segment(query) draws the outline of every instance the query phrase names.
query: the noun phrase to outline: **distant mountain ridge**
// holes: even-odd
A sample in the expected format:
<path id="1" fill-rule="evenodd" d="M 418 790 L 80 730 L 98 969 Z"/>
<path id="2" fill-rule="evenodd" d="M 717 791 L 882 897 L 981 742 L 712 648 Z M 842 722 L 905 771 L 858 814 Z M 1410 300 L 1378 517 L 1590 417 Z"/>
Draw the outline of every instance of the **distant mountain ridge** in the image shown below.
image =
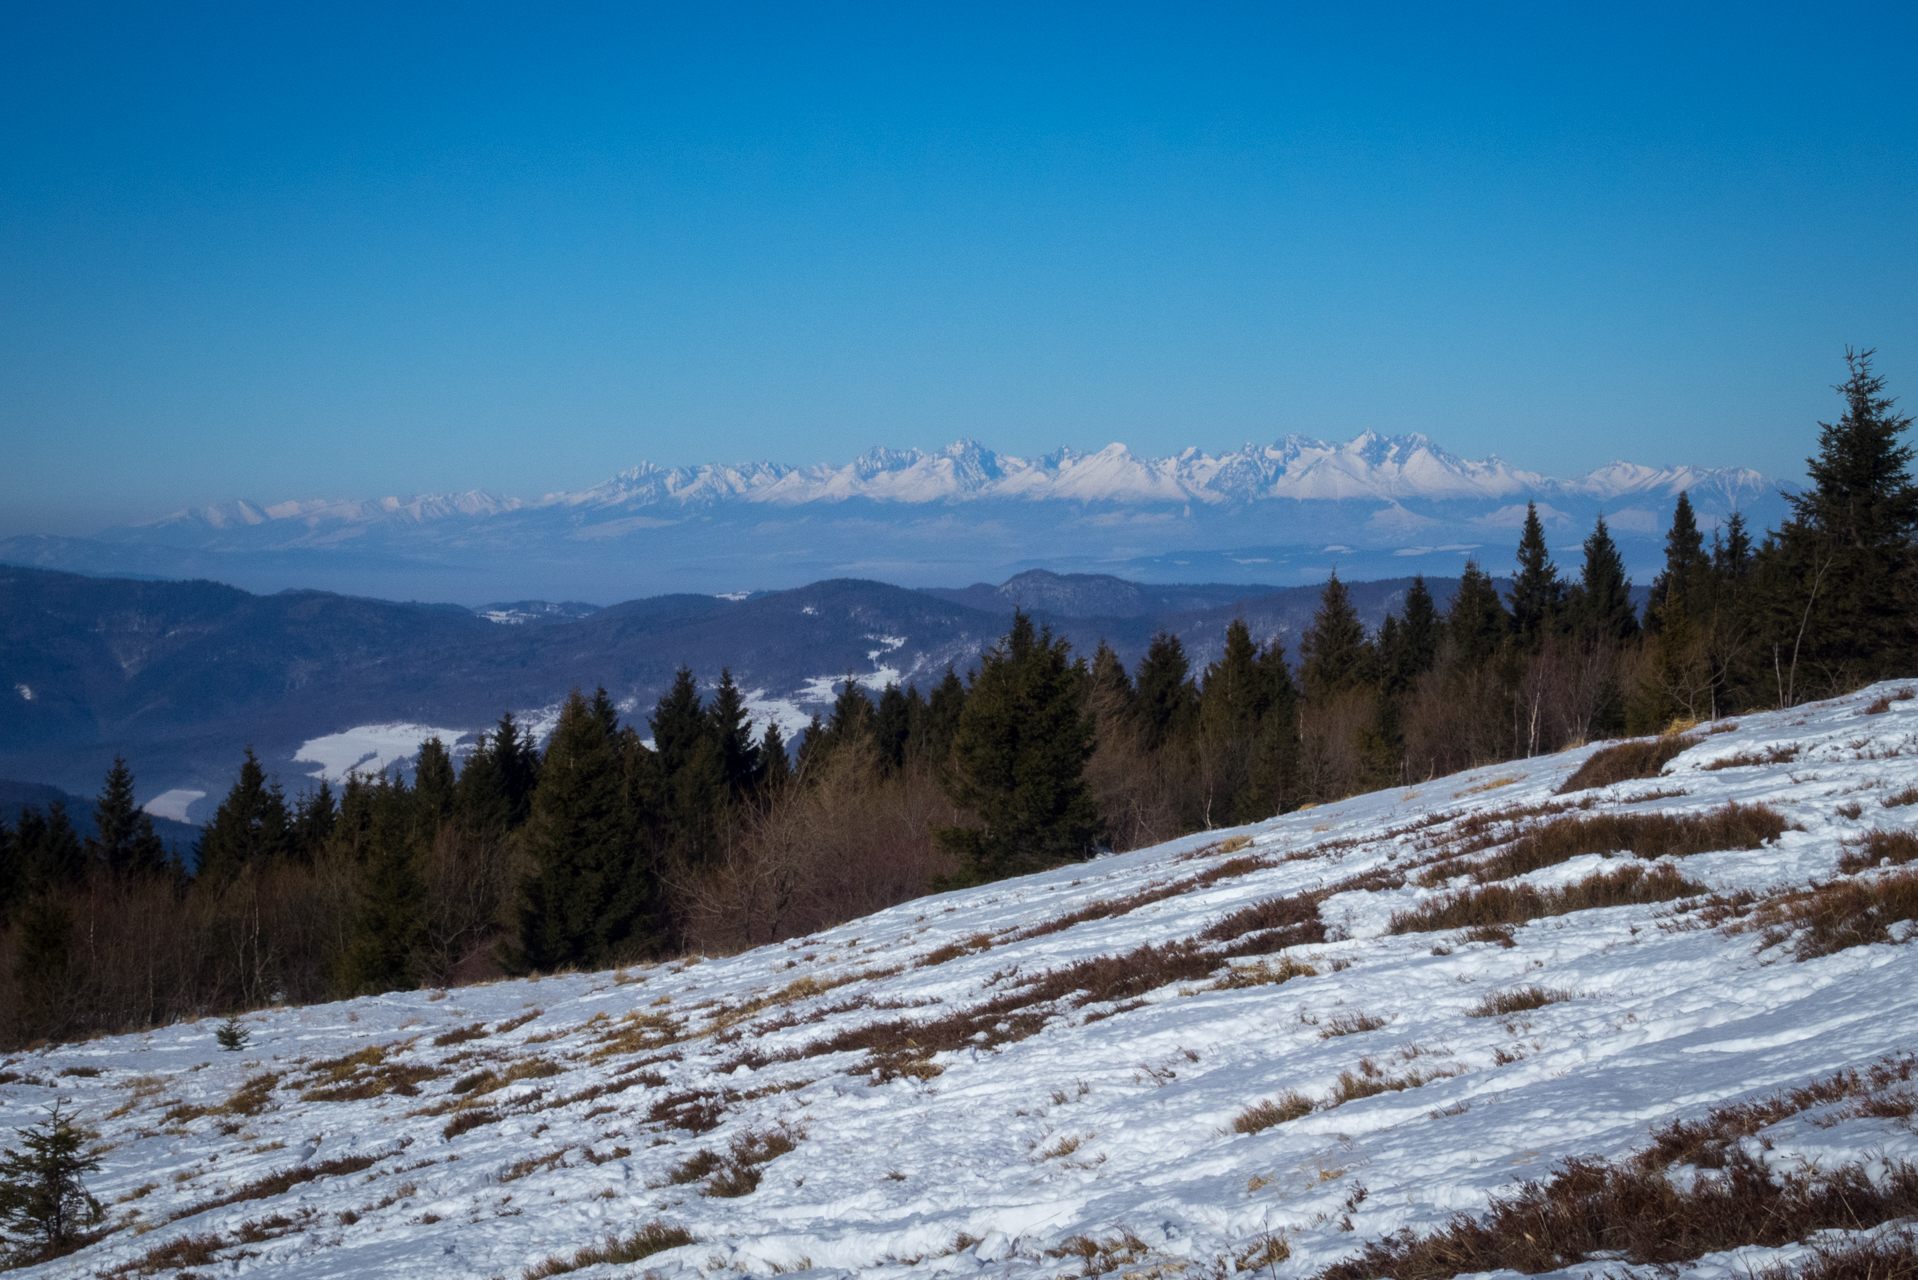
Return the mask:
<path id="1" fill-rule="evenodd" d="M 1737 503 L 1768 491 L 1765 476 L 1746 468 L 1649 467 L 1620 461 L 1567 481 L 1511 467 L 1495 456 L 1470 462 L 1416 433 L 1386 436 L 1368 431 L 1341 445 L 1293 433 L 1269 446 L 1250 445 L 1215 457 L 1193 447 L 1171 457 L 1139 458 L 1119 442 L 1090 453 L 1064 448 L 1033 459 L 998 453 L 966 438 L 935 451 L 874 448 L 847 465 L 796 466 L 772 462 L 664 468 L 644 462 L 588 489 L 523 499 L 480 491 L 349 501 L 235 502 L 177 512 L 157 525 L 200 523 L 221 530 L 290 520 L 314 529 L 333 524 L 398 522 L 424 525 L 441 520 L 557 507 L 582 512 L 664 506 L 695 508 L 735 501 L 790 506 L 864 499 L 910 505 L 1003 499 L 1127 504 L 1256 502 L 1277 499 L 1312 500 L 1499 499 L 1522 494 L 1608 499 L 1647 493 L 1672 498 L 1683 489 Z"/>
<path id="2" fill-rule="evenodd" d="M 1026 573 L 996 587 L 914 591 L 875 581 L 840 579 L 744 598 L 672 593 L 579 613 L 528 601 L 478 611 L 303 591 L 258 595 L 210 582 L 131 581 L 0 566 L 0 775 L 50 783 L 81 794 L 96 788 L 115 752 L 124 754 L 140 779 L 142 801 L 171 792 L 174 813 L 204 820 L 225 790 L 247 745 L 294 790 L 317 773 L 383 767 L 410 758 L 425 735 L 466 742 L 510 710 L 537 730 L 572 688 L 606 686 L 627 721 L 640 725 L 684 663 L 707 688 L 728 667 L 749 696 L 756 725 L 776 719 L 790 736 L 829 705 L 846 674 L 875 689 L 890 681 L 932 687 L 950 663 L 963 674 L 1003 632 L 1013 607 L 1025 608 L 1088 657 L 1102 638 L 1133 665 L 1160 628 L 1181 636 L 1197 672 L 1219 652 L 1227 623 L 1242 616 L 1260 641 L 1276 639 L 1292 652 L 1318 601 L 1318 587 L 1153 586 L 1110 577 Z M 1401 604 L 1410 577 L 1350 584 L 1354 605 L 1370 627 Z M 1448 600 L 1456 579 L 1432 578 L 1434 595 Z"/>
<path id="3" fill-rule="evenodd" d="M 1492 458 L 1466 460 L 1421 435 L 1364 433 L 1340 445 L 1298 435 L 1213 456 L 1193 447 L 1170 457 L 1139 457 L 1119 443 L 1091 453 L 1064 448 L 1036 458 L 999 453 L 966 439 L 935 451 L 874 449 L 845 465 L 796 466 L 773 462 L 665 468 L 643 463 L 586 489 L 525 498 L 478 491 L 358 500 L 231 501 L 81 538 L 21 536 L 0 540 L 0 561 L 91 574 L 211 578 L 258 590 L 316 587 L 384 598 L 610 600 L 682 590 L 713 594 L 785 589 L 832 577 L 880 578 L 914 587 L 1000 579 L 1027 569 L 1117 575 L 1136 581 L 1309 584 L 1337 568 L 1346 578 L 1457 573 L 1469 554 L 1504 568 L 1528 502 L 1536 502 L 1553 539 L 1574 547 L 1602 509 L 1634 569 L 1649 567 L 1678 492 L 1688 490 L 1706 528 L 1740 508 L 1759 526 L 1784 514 L 1771 482 L 1751 469 L 1611 464 L 1574 479 L 1557 479 Z"/>

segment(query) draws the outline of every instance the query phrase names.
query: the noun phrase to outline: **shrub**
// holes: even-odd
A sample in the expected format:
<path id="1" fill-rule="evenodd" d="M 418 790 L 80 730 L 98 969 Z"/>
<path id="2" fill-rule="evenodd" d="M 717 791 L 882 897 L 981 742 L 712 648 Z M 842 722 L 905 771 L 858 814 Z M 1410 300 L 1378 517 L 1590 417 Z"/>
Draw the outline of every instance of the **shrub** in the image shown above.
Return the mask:
<path id="1" fill-rule="evenodd" d="M 1467 1016 L 1477 1018 L 1507 1016 L 1536 1009 L 1554 1003 L 1569 1001 L 1574 998 L 1570 992 L 1531 986 L 1490 993 L 1467 1012 Z"/>
<path id="2" fill-rule="evenodd" d="M 1438 1280 L 1464 1273 L 1511 1269 L 1533 1274 L 1563 1270 L 1596 1253 L 1636 1264 L 1669 1267 L 1742 1245 L 1783 1246 L 1818 1230 L 1865 1228 L 1918 1211 L 1918 1167 L 1900 1162 L 1876 1185 L 1861 1164 L 1845 1165 L 1821 1175 L 1785 1172 L 1774 1179 L 1764 1165 L 1740 1150 L 1729 1155 L 1721 1176 L 1696 1179 L 1684 1190 L 1666 1177 L 1664 1165 L 1647 1159 L 1616 1165 L 1596 1160 L 1570 1160 L 1547 1180 L 1524 1182 L 1513 1196 L 1494 1199 L 1483 1222 L 1461 1214 L 1441 1230 L 1422 1237 L 1408 1230 L 1366 1246 L 1359 1255 L 1321 1270 L 1315 1280 Z"/>
<path id="3" fill-rule="evenodd" d="M 1673 758 L 1702 741 L 1697 736 L 1675 736 L 1630 741 L 1602 749 L 1589 757 L 1557 791 L 1561 795 L 1629 780 L 1656 777 Z"/>
<path id="4" fill-rule="evenodd" d="M 1563 888 L 1539 889 L 1533 886 L 1494 884 L 1428 902 L 1415 909 L 1394 914 L 1387 932 L 1396 934 L 1462 928 L 1518 924 L 1529 920 L 1589 909 L 1661 902 L 1708 892 L 1704 885 L 1686 879 L 1668 864 L 1661 864 L 1648 868 L 1631 864 L 1613 872 L 1598 872 Z"/>
<path id="5" fill-rule="evenodd" d="M 609 1234 L 604 1243 L 579 1250 L 569 1262 L 554 1256 L 524 1272 L 524 1280 L 542 1280 L 598 1264 L 632 1264 L 665 1250 L 697 1243 L 695 1237 L 685 1229 L 655 1221 L 624 1238 Z"/>
<path id="6" fill-rule="evenodd" d="M 1733 802 L 1700 814 L 1620 813 L 1560 817 L 1529 831 L 1505 850 L 1473 868 L 1472 875 L 1480 884 L 1505 879 L 1593 853 L 1629 852 L 1644 859 L 1738 849 L 1756 849 L 1792 827 L 1774 808 L 1764 804 L 1741 805 Z"/>
<path id="7" fill-rule="evenodd" d="M 1795 744 L 1788 744 L 1760 751 L 1740 752 L 1705 763 L 1701 767 L 1701 771 L 1717 771 L 1729 768 L 1788 763 L 1797 758 L 1802 748 Z"/>
<path id="8" fill-rule="evenodd" d="M 1840 859 L 1840 870 L 1849 874 L 1861 871 L 1887 861 L 1892 865 L 1902 865 L 1918 858 L 1918 834 L 1908 831 L 1888 831 L 1881 829 L 1874 829 L 1864 835 L 1860 841 L 1850 846 Z"/>
<path id="9" fill-rule="evenodd" d="M 236 1014 L 227 1018 L 215 1032 L 216 1041 L 223 1051 L 240 1051 L 246 1047 L 251 1036 Z"/>
<path id="10" fill-rule="evenodd" d="M 83 1176 L 100 1169 L 100 1159 L 85 1150 L 86 1135 L 57 1100 L 44 1121 L 17 1133 L 25 1154 L 9 1148 L 0 1153 L 0 1230 L 5 1230 L 15 1256 L 27 1261 L 56 1256 L 78 1243 L 83 1228 L 98 1224 L 104 1217 L 104 1208 L 86 1189 Z"/>
<path id="11" fill-rule="evenodd" d="M 1890 941 L 1889 925 L 1918 918 L 1918 873 L 1902 870 L 1873 879 L 1846 879 L 1785 896 L 1756 912 L 1753 923 L 1768 928 L 1767 945 L 1785 941 L 1791 934 L 1798 934 L 1794 955 L 1800 961 L 1832 954 L 1856 946 Z"/>
<path id="12" fill-rule="evenodd" d="M 1240 1134 L 1254 1134 L 1279 1124 L 1299 1118 L 1311 1112 L 1315 1108 L 1310 1099 L 1295 1091 L 1287 1090 L 1274 1099 L 1263 1099 L 1249 1107 L 1233 1120 L 1232 1128 Z"/>

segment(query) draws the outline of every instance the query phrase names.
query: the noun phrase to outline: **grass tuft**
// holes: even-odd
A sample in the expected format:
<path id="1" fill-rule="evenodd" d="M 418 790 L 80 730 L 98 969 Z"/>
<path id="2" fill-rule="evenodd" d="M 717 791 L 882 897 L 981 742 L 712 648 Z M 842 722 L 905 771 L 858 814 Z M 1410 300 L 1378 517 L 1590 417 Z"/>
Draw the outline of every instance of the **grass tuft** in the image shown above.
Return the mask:
<path id="1" fill-rule="evenodd" d="M 1508 925 L 1583 910 L 1662 902 L 1708 893 L 1706 886 L 1685 878 L 1668 864 L 1650 866 L 1628 865 L 1613 872 L 1598 872 L 1562 888 L 1540 889 L 1530 885 L 1493 884 L 1430 901 L 1412 910 L 1394 913 L 1387 932 L 1395 934 Z"/>
<path id="2" fill-rule="evenodd" d="M 1298 1091 L 1287 1090 L 1274 1099 L 1263 1099 L 1249 1107 L 1233 1120 L 1232 1129 L 1240 1134 L 1254 1134 L 1279 1124 L 1288 1122 L 1310 1113 L 1314 1108 L 1314 1103 Z"/>
<path id="3" fill-rule="evenodd" d="M 1550 1004 L 1569 1001 L 1574 998 L 1571 992 L 1549 989 L 1537 986 L 1531 986 L 1490 993 L 1466 1013 L 1468 1017 L 1478 1018 L 1507 1016 L 1537 1009 Z"/>
<path id="4" fill-rule="evenodd" d="M 1656 777 L 1672 759 L 1700 741 L 1697 737 L 1675 736 L 1630 741 L 1602 749 L 1590 756 L 1558 790 L 1561 795 L 1631 780 Z"/>
<path id="5" fill-rule="evenodd" d="M 524 1280 L 541 1280 L 600 1264 L 632 1264 L 666 1250 L 696 1243 L 696 1238 L 686 1229 L 656 1221 L 623 1238 L 609 1234 L 604 1243 L 579 1250 L 569 1261 L 554 1256 L 522 1273 Z"/>
<path id="6" fill-rule="evenodd" d="M 1839 867 L 1842 872 L 1852 874 L 1883 864 L 1902 865 L 1918 859 L 1918 833 L 1907 831 L 1890 831 L 1874 828 L 1849 847 L 1841 857 Z"/>

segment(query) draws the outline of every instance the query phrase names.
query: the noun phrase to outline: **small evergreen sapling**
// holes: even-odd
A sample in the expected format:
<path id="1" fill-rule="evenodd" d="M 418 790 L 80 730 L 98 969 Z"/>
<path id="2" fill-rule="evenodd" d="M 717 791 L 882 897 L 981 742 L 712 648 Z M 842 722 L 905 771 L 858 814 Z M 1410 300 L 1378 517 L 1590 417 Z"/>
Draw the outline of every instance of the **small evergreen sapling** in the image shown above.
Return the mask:
<path id="1" fill-rule="evenodd" d="M 248 1046 L 250 1037 L 249 1032 L 237 1016 L 229 1016 L 216 1031 L 216 1039 L 222 1050 L 238 1052 Z"/>
<path id="2" fill-rule="evenodd" d="M 85 1151 L 87 1135 L 57 1101 L 44 1122 L 17 1133 L 25 1154 L 9 1148 L 0 1153 L 0 1226 L 17 1261 L 29 1261 L 58 1255 L 76 1243 L 82 1229 L 98 1224 L 105 1216 L 103 1205 L 85 1190 L 83 1175 L 99 1170 L 100 1158 Z"/>

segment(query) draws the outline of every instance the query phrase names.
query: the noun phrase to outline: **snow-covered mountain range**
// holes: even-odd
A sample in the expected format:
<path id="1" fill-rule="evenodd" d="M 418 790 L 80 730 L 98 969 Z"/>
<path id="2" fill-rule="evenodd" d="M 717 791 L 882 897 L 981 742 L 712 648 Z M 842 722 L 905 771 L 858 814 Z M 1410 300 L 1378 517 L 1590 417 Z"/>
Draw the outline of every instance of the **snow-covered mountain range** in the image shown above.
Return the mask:
<path id="1" fill-rule="evenodd" d="M 519 497 L 479 491 L 359 500 L 229 501 L 83 539 L 17 537 L 0 542 L 0 560 L 83 572 L 215 577 L 257 590 L 312 585 L 365 594 L 480 600 L 516 596 L 600 600 L 673 589 L 709 591 L 783 587 L 834 575 L 879 577 L 909 585 L 951 585 L 1032 568 L 1120 573 L 1153 581 L 1315 581 L 1336 561 L 1347 577 L 1403 573 L 1405 557 L 1438 555 L 1448 573 L 1479 548 L 1501 568 L 1527 502 L 1535 500 L 1553 533 L 1574 545 L 1602 508 L 1624 542 L 1656 543 L 1678 492 L 1689 491 L 1708 521 L 1745 508 L 1761 523 L 1777 513 L 1772 483 L 1749 468 L 1648 467 L 1620 461 L 1573 479 L 1552 478 L 1493 458 L 1469 461 L 1416 434 L 1386 436 L 1368 432 L 1340 445 L 1297 435 L 1216 455 L 1193 448 L 1165 458 L 1138 457 L 1123 445 L 1018 458 L 963 439 L 937 451 L 874 449 L 845 466 L 767 463 L 666 468 L 644 463 L 583 490 Z"/>
<path id="2" fill-rule="evenodd" d="M 0 1079 L 0 1133 L 35 1125 L 59 1099 L 96 1141 L 102 1165 L 89 1184 L 107 1210 L 96 1241 L 27 1275 L 321 1277 L 727 1280 L 799 1272 L 824 1280 L 919 1277 L 1305 1280 L 1402 1230 L 1432 1234 L 1580 1158 L 1675 1207 L 1668 1214 L 1584 1212 L 1596 1231 L 1546 1236 L 1536 1273 L 1629 1280 L 1789 1280 L 1826 1253 L 1898 1235 L 1917 1156 L 1918 949 L 1912 947 L 1913 874 L 1908 864 L 1918 788 L 1918 704 L 1886 684 L 1848 698 L 1700 729 L 1657 777 L 1588 787 L 1573 776 L 1601 746 L 1488 768 L 902 906 L 737 955 L 250 1013 L 239 1050 L 222 1051 L 214 1017 L 9 1056 Z M 1772 1205 L 1793 1186 L 1837 1188 L 1780 1229 L 1761 1213 L 1714 1212 L 1708 1233 L 1671 1224 L 1727 1186 Z M 1490 1269 L 1457 1257 L 1428 1276 Z M 1681 832 L 1655 849 L 1626 847 L 1655 832 Z"/>

